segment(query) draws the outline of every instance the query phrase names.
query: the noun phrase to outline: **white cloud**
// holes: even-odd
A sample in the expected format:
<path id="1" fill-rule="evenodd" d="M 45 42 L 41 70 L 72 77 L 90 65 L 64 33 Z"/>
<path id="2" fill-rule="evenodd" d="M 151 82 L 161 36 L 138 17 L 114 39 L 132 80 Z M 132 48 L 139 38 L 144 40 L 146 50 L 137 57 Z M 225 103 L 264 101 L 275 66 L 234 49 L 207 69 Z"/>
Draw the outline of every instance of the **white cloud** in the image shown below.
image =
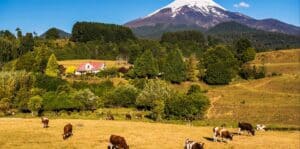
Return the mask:
<path id="1" fill-rule="evenodd" d="M 237 3 L 239 4 L 234 4 L 234 7 L 237 8 L 249 8 L 250 6 L 251 5 L 247 3 L 242 1 L 243 2 Z"/>

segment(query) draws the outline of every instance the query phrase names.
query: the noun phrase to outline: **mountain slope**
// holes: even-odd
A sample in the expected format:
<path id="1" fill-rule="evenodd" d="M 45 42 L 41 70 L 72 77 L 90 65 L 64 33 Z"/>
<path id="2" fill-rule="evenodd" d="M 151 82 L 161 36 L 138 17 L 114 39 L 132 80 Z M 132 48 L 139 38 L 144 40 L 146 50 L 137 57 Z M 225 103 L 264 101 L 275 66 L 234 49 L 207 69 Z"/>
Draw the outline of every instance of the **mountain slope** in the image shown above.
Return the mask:
<path id="1" fill-rule="evenodd" d="M 241 14 L 242 13 L 231 12 L 227 10 L 212 0 L 176 0 L 168 5 L 162 8 L 157 10 L 143 18 L 137 19 L 124 24 L 134 30 L 143 28 L 148 27 L 153 27 L 159 24 L 164 27 L 169 26 L 180 26 L 184 25 L 188 28 L 191 26 L 196 26 L 208 30 L 216 25 L 221 23 L 230 21 L 234 21 L 252 28 L 273 32 L 277 32 L 294 35 L 300 35 L 300 28 L 295 26 L 284 23 L 273 19 L 257 20 L 248 16 Z M 144 36 L 143 34 L 139 36 Z"/>
<path id="2" fill-rule="evenodd" d="M 268 32 L 256 29 L 251 28 L 245 25 L 240 24 L 235 22 L 223 22 L 225 23 L 221 23 L 210 29 L 206 32 L 206 35 L 209 35 L 220 41 L 224 43 L 232 43 L 237 40 L 241 38 L 246 38 L 250 40 L 253 45 L 257 50 L 258 51 L 266 51 L 272 49 L 276 49 L 295 48 L 299 48 L 300 46 L 300 36 L 296 36 L 284 34 L 282 33 Z"/>

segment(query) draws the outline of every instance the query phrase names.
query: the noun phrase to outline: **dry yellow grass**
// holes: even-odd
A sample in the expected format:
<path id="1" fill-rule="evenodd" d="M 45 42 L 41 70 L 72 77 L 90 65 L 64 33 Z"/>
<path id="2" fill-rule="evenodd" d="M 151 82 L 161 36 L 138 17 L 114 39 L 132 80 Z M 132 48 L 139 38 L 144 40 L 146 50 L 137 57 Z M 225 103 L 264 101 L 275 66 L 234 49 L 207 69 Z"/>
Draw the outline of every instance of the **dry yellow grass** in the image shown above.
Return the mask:
<path id="1" fill-rule="evenodd" d="M 128 67 L 132 66 L 129 64 L 125 64 L 125 62 L 121 64 L 118 64 L 117 61 L 107 60 L 97 60 L 88 59 L 84 60 L 70 60 L 60 61 L 58 62 L 59 64 L 65 66 L 63 67 L 68 67 L 73 66 L 77 67 L 81 64 L 89 62 L 96 62 L 105 63 L 108 68 L 117 67 L 117 68 L 120 67 Z"/>
<path id="2" fill-rule="evenodd" d="M 275 72 L 283 74 L 282 76 L 272 77 L 256 80 L 235 82 L 231 85 L 213 88 L 209 91 L 208 95 L 212 101 L 212 106 L 209 110 L 207 116 L 210 119 L 222 119 L 228 121 L 246 121 L 254 123 L 274 124 L 283 125 L 291 125 L 300 126 L 300 49 L 294 49 L 292 50 L 285 50 L 268 52 L 258 53 L 255 60 L 250 63 L 253 65 L 257 65 L 259 66 L 264 65 L 268 74 Z"/>
<path id="3" fill-rule="evenodd" d="M 195 127 L 180 125 L 166 124 L 150 123 L 136 122 L 114 121 L 92 120 L 61 120 L 59 119 L 50 121 L 50 127 L 47 129 L 43 129 L 39 119 L 12 119 L 6 118 L 4 119 L 0 119 L 0 148 L 8 149 L 13 148 L 35 149 L 36 148 L 76 148 L 80 149 L 93 148 L 106 148 L 108 143 L 108 139 L 111 134 L 117 134 L 125 137 L 131 149 L 178 149 L 183 148 L 183 145 L 186 138 L 190 138 L 194 140 L 204 142 L 207 149 L 233 149 L 231 148 L 246 149 L 252 148 L 259 149 L 265 149 L 269 148 L 276 149 L 296 149 L 300 148 L 300 133 L 299 132 L 260 132 L 255 136 L 235 136 L 233 141 L 228 143 L 216 143 L 205 139 L 204 137 L 212 137 L 212 127 Z M 72 123 L 74 127 L 73 130 L 74 135 L 69 139 L 63 142 L 62 133 L 63 126 L 67 123 Z M 231 131 L 236 131 L 236 129 L 231 129 Z"/>
<path id="4" fill-rule="evenodd" d="M 274 72 L 284 74 L 300 74 L 300 49 L 294 49 L 292 50 L 285 50 L 266 52 L 258 53 L 254 61 L 250 62 L 251 65 L 261 66 L 264 65 L 268 74 L 270 74 Z"/>
<path id="5" fill-rule="evenodd" d="M 241 83 L 238 83 L 227 86 L 215 88 L 209 91 L 208 95 L 212 101 L 212 106 L 208 113 L 208 119 L 219 119 L 241 121 L 247 121 L 255 123 L 273 124 L 292 125 L 300 125 L 300 83 L 300 77 L 296 75 L 283 75 L 283 76 L 268 78 Z"/>

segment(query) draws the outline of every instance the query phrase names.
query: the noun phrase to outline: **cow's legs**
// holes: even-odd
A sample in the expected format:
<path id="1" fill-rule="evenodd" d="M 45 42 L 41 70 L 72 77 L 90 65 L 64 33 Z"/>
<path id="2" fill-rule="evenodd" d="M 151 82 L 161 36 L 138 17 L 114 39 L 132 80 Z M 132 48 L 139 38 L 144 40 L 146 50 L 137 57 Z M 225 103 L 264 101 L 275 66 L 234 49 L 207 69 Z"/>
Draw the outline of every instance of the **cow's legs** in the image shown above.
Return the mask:
<path id="1" fill-rule="evenodd" d="M 217 135 L 215 131 L 213 137 L 214 142 L 217 142 Z"/>
<path id="2" fill-rule="evenodd" d="M 242 133 L 241 128 L 239 128 L 238 133 L 240 136 Z"/>

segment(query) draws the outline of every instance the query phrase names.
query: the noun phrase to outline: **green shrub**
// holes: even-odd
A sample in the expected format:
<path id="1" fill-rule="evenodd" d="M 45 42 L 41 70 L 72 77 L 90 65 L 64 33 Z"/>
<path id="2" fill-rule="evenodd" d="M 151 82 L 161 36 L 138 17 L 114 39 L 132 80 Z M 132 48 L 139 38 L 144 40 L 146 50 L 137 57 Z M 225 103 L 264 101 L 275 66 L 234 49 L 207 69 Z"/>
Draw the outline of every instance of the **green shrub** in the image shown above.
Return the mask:
<path id="1" fill-rule="evenodd" d="M 136 78 L 131 80 L 130 81 L 129 83 L 133 85 L 137 88 L 143 90 L 145 86 L 148 81 L 148 79 L 140 78 L 142 79 Z"/>
<path id="2" fill-rule="evenodd" d="M 48 91 L 56 91 L 58 87 L 58 86 L 67 84 L 67 82 L 66 81 L 59 78 L 55 78 L 44 75 L 39 73 L 39 74 L 36 75 L 36 78 L 35 87 L 47 90 Z"/>
<path id="3" fill-rule="evenodd" d="M 258 68 L 255 66 L 252 67 L 252 68 L 249 66 L 244 66 L 240 71 L 240 76 L 244 79 L 248 79 L 246 80 L 253 79 L 257 79 L 264 78 L 266 74 L 265 73 L 265 69 L 264 67 L 260 67 Z"/>
<path id="4" fill-rule="evenodd" d="M 209 84 L 218 85 L 222 85 L 227 84 L 231 81 L 232 77 L 232 71 L 229 67 L 228 69 L 227 66 L 221 62 L 217 63 L 208 65 L 205 78 L 203 79 Z"/>
<path id="5" fill-rule="evenodd" d="M 34 112 L 36 112 L 42 109 L 43 98 L 42 97 L 37 95 L 38 96 L 34 96 L 30 98 L 27 104 L 28 104 L 28 107 L 29 109 L 32 113 L 33 116 Z"/>
<path id="6" fill-rule="evenodd" d="M 85 108 L 83 104 L 79 101 L 73 99 L 72 95 L 65 92 L 60 92 L 62 93 L 57 94 L 54 92 L 49 92 L 45 94 L 44 94 L 43 98 L 45 99 L 43 101 L 44 109 L 48 111 L 53 111 L 70 110 L 80 110 Z"/>
<path id="7" fill-rule="evenodd" d="M 187 95 L 193 94 L 196 93 L 201 93 L 202 91 L 200 86 L 196 84 L 192 84 L 194 85 L 191 85 L 187 93 Z"/>
<path id="8" fill-rule="evenodd" d="M 117 68 L 110 68 L 103 70 L 98 73 L 97 74 L 98 77 L 109 77 L 113 78 L 114 77 L 118 77 L 119 76 L 119 72 Z"/>
<path id="9" fill-rule="evenodd" d="M 175 94 L 172 99 L 168 100 L 166 104 L 165 113 L 167 117 L 172 119 L 173 118 L 178 119 L 176 118 L 183 119 L 200 119 L 204 114 L 206 110 L 209 105 L 209 101 L 207 97 L 206 97 L 200 93 L 192 93 L 194 94 L 187 95 L 179 94 Z"/>
<path id="10" fill-rule="evenodd" d="M 123 107 L 131 107 L 135 106 L 136 99 L 138 95 L 138 89 L 131 85 L 123 85 L 125 86 L 120 86 L 116 88 L 105 96 L 105 104 L 106 106 Z"/>
<path id="11" fill-rule="evenodd" d="M 136 102 L 136 104 L 139 108 L 152 109 L 155 107 L 155 101 L 160 99 L 164 100 L 168 100 L 171 96 L 172 93 L 171 90 L 166 82 L 161 80 L 149 80 L 146 84 L 144 88 L 138 96 Z"/>
<path id="12" fill-rule="evenodd" d="M 81 110 L 94 110 L 98 107 L 97 106 L 96 104 L 99 99 L 99 97 L 98 97 L 92 92 L 88 89 L 83 89 L 85 90 L 80 90 L 74 93 L 73 101 L 74 99 L 76 102 L 80 102 L 81 104 L 82 106 L 83 104 L 83 109 Z"/>

